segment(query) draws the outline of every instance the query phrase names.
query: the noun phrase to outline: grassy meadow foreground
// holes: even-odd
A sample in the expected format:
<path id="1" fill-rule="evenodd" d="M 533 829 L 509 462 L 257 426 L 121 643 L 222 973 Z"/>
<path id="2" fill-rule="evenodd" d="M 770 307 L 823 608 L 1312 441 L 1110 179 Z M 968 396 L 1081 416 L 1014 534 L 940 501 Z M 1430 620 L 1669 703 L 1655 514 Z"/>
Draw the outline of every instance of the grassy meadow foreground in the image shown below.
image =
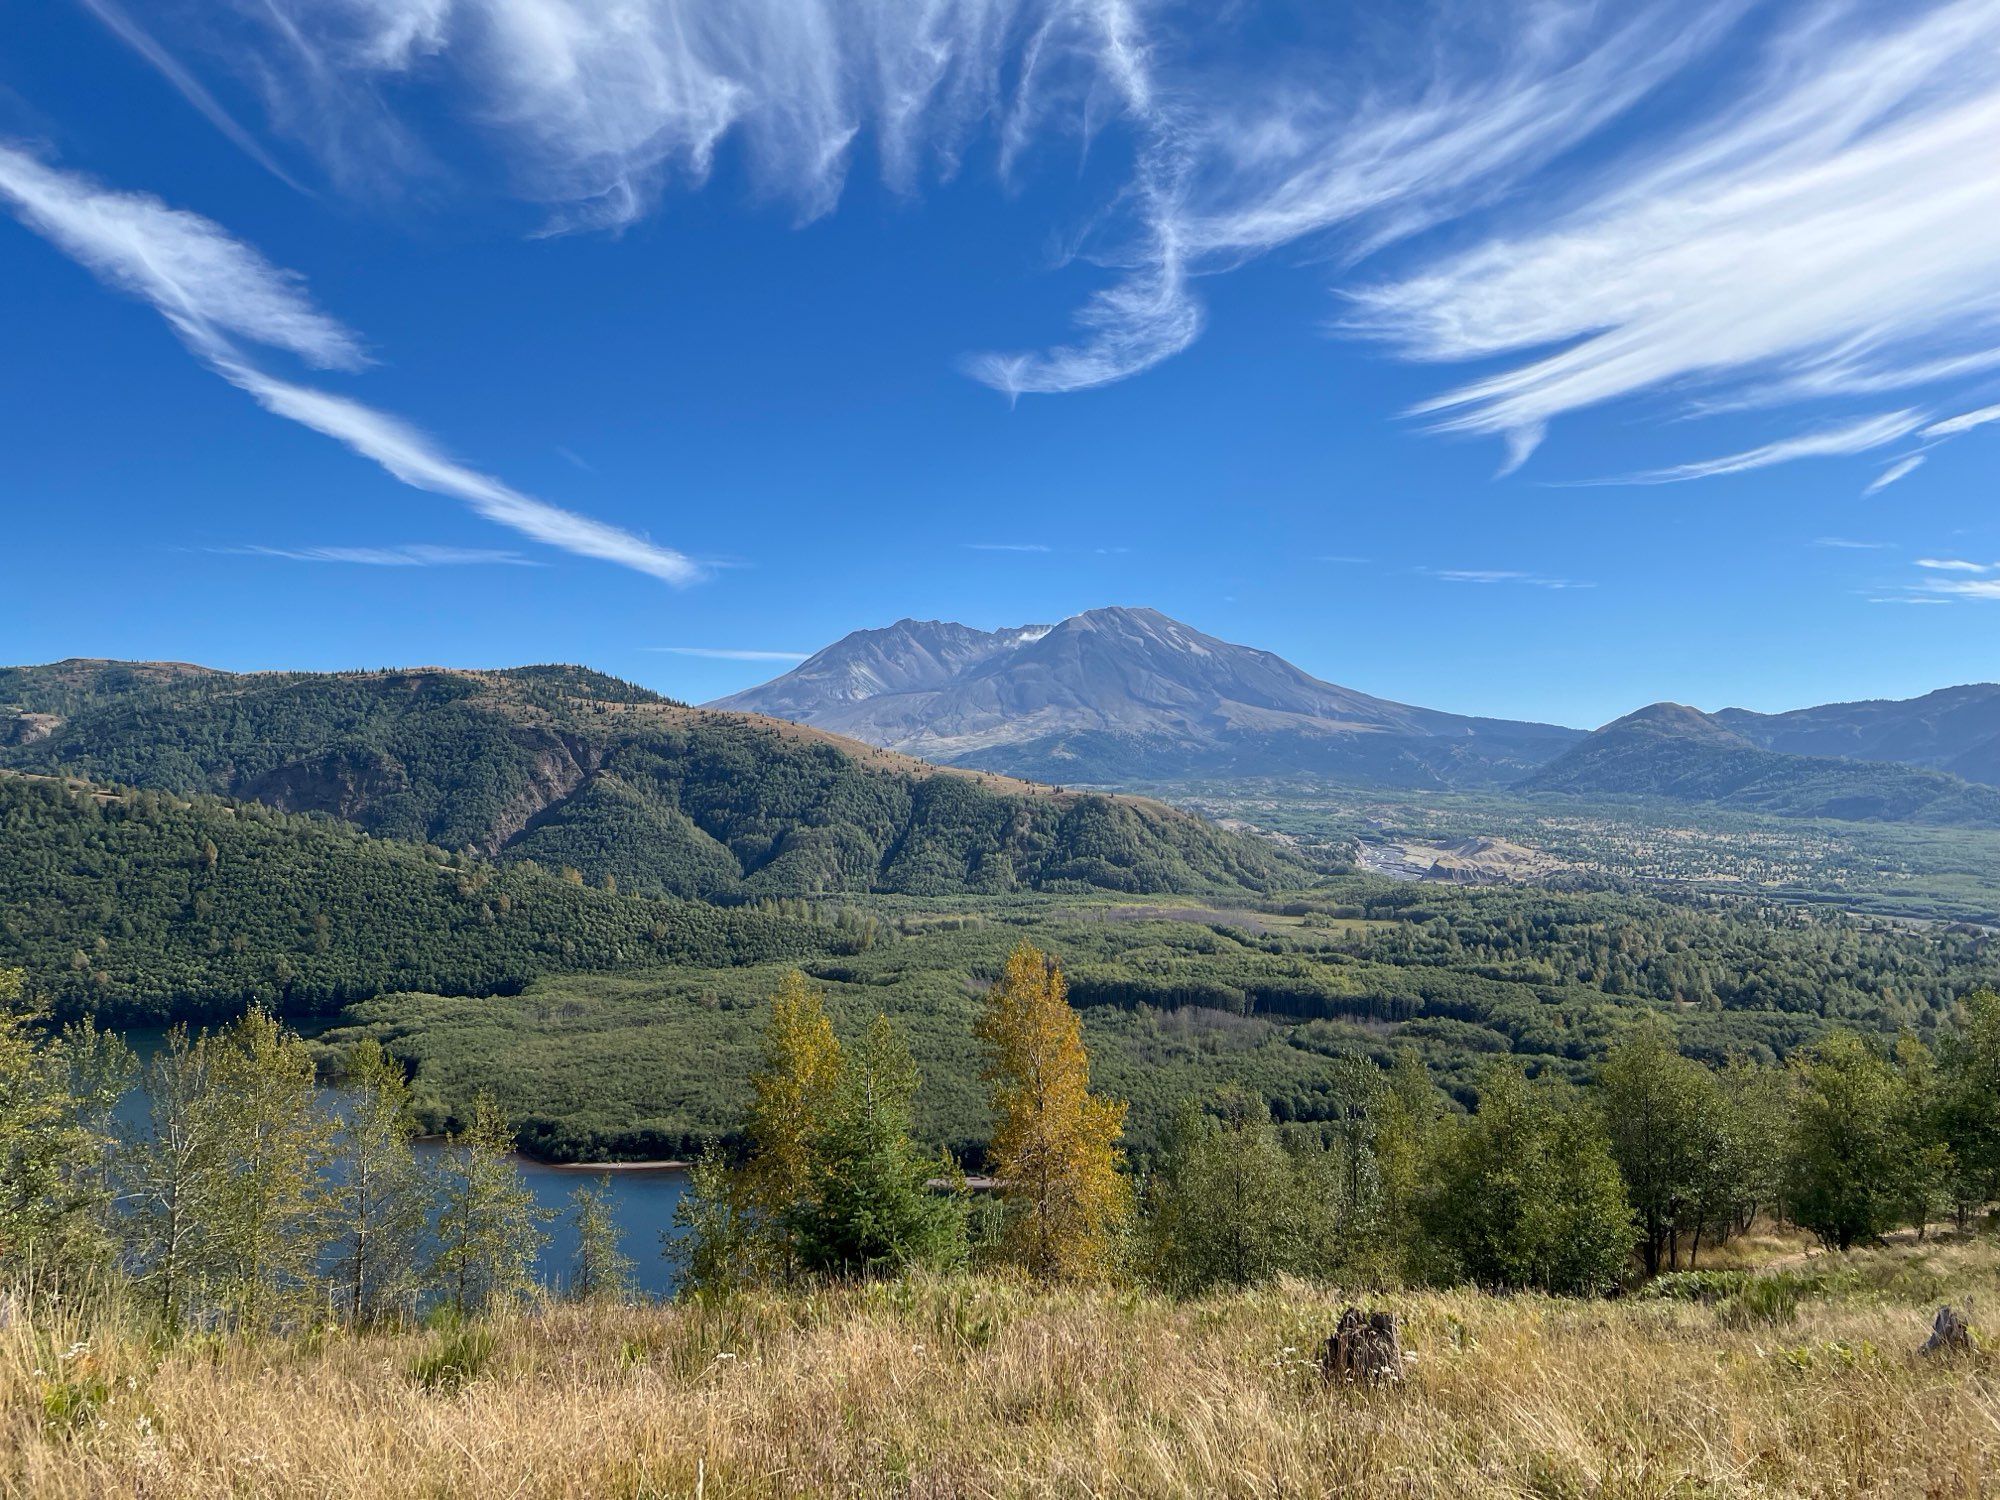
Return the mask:
<path id="1" fill-rule="evenodd" d="M 1326 1386 L 1312 1360 L 1350 1294 L 1297 1280 L 1182 1302 L 1114 1289 L 1035 1290 L 1008 1280 L 943 1278 L 662 1306 L 554 1306 L 470 1328 L 151 1344 L 110 1318 L 0 1329 L 0 1405 L 9 1494 L 668 1496 L 1158 1494 L 1249 1495 L 1980 1496 L 2000 1481 L 2000 1358 L 1990 1352 L 1926 1358 L 1915 1353 L 1941 1300 L 1988 1308 L 2000 1294 L 2000 1248 L 1981 1238 L 1813 1257 L 1779 1256 L 1760 1273 L 1669 1279 L 1652 1293 L 1607 1303 L 1433 1290 L 1361 1298 L 1401 1313 L 1412 1362 L 1406 1384 L 1369 1390 Z"/>

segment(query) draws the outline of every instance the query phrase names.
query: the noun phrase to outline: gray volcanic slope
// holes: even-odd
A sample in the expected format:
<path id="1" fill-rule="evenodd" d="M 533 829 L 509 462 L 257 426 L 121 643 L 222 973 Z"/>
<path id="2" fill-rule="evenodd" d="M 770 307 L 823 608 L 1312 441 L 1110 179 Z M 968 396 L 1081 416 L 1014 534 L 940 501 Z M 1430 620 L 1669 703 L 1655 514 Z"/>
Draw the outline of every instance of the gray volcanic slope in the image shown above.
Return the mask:
<path id="1" fill-rule="evenodd" d="M 953 623 L 910 621 L 851 634 L 771 683 L 719 700 L 713 707 L 790 718 L 927 759 L 1058 781 L 1107 782 L 1212 775 L 1313 775 L 1398 786 L 1501 785 L 1554 757 L 1581 737 L 1580 732 L 1549 725 L 1464 717 L 1395 703 L 1318 680 L 1272 653 L 1219 640 L 1147 608 L 1104 608 L 1056 623 L 986 633 Z"/>

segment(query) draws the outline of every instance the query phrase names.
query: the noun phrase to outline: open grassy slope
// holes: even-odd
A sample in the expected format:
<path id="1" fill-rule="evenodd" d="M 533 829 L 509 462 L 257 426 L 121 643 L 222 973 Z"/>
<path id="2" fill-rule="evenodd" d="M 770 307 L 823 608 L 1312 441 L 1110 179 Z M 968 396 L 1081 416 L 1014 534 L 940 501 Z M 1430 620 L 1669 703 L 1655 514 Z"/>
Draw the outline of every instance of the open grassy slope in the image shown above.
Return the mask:
<path id="1" fill-rule="evenodd" d="M 2000 1256 L 1991 1241 L 1866 1252 L 1774 1274 L 1804 1283 L 1795 1318 L 1746 1323 L 1726 1304 L 1642 1298 L 1606 1303 L 1448 1292 L 1357 1294 L 1402 1314 L 1413 1362 L 1407 1385 L 1372 1391 L 1325 1387 L 1311 1357 L 1355 1293 L 1299 1282 L 1182 1304 L 1115 1289 L 1044 1294 L 986 1279 L 893 1284 L 701 1305 L 546 1310 L 502 1322 L 463 1382 L 426 1380 L 452 1335 L 419 1331 L 242 1342 L 198 1340 L 158 1349 L 114 1322 L 10 1321 L 0 1329 L 0 1489 L 50 1500 L 99 1495 L 437 1497 L 1148 1496 L 1983 1497 L 2000 1477 L 2000 1355 L 1915 1356 L 1938 1302 L 2000 1305 Z"/>

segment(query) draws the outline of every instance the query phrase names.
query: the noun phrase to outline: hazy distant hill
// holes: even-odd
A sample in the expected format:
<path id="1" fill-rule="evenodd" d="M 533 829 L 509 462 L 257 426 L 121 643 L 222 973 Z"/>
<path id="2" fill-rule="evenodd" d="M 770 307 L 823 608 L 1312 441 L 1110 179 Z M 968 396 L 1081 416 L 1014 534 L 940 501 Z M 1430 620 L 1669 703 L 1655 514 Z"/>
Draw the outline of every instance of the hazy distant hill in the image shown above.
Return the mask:
<path id="1" fill-rule="evenodd" d="M 1894 762 L 1946 771 L 1970 780 L 2000 785 L 2000 684 L 1987 683 L 1945 688 L 1911 700 L 1875 700 L 1827 705 L 1774 714 L 1725 708 L 1714 719 L 1761 747 L 1786 753 Z"/>
<path id="2" fill-rule="evenodd" d="M 628 890 L 725 899 L 874 889 L 924 895 L 1084 885 L 1160 893 L 1225 885 L 1262 888 L 1303 879 L 1305 870 L 1279 847 L 1144 800 L 1051 793 L 995 776 L 939 769 L 796 724 L 685 707 L 598 673 L 561 666 L 478 672 L 426 669 L 367 673 L 226 675 L 113 664 L 68 664 L 13 673 L 16 720 L 63 682 L 65 714 L 41 712 L 36 735 L 0 750 L 0 765 L 187 794 L 210 793 L 338 817 L 376 835 L 574 870 L 595 884 L 609 877 Z"/>
<path id="3" fill-rule="evenodd" d="M 934 761 L 975 766 L 1053 781 L 1099 783 L 1209 775 L 1312 775 L 1399 786 L 1504 784 L 1580 739 L 1580 732 L 1549 725 L 1464 717 L 1391 702 L 1318 680 L 1270 652 L 1224 642 L 1148 609 L 1108 608 L 1085 612 L 1054 625 L 983 633 L 958 624 L 909 621 L 849 635 L 773 682 L 721 700 L 712 706 L 786 717 Z"/>
<path id="4" fill-rule="evenodd" d="M 2000 792 L 1939 772 L 1890 763 L 1789 754 L 1763 749 L 1720 719 L 1683 705 L 1660 702 L 1609 724 L 1518 784 L 1526 792 L 1657 798 L 1787 816 L 1869 821 L 1897 821 L 1961 827 L 2000 827 Z"/>

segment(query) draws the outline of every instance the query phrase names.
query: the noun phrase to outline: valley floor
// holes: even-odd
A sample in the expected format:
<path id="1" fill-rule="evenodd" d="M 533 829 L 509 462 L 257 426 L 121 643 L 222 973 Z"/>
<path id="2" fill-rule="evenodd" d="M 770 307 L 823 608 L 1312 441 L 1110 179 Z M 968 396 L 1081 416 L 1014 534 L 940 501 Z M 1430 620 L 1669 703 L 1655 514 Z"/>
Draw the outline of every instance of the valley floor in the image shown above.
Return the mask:
<path id="1" fill-rule="evenodd" d="M 1591 1303 L 1458 1292 L 1392 1294 L 1374 1300 L 1402 1313 L 1413 1361 L 1406 1385 L 1369 1391 L 1325 1387 L 1312 1360 L 1346 1300 L 1337 1290 L 1294 1283 L 1183 1304 L 1118 1290 L 1043 1294 L 989 1279 L 903 1283 L 712 1305 L 549 1309 L 467 1333 L 423 1332 L 252 1343 L 186 1342 L 155 1352 L 143 1339 L 87 1327 L 39 1326 L 18 1312 L 0 1328 L 0 1490 L 27 1496 L 803 1496 L 814 1495 L 1981 1496 L 2000 1488 L 2000 1358 L 1990 1352 L 1925 1359 L 1915 1354 L 1938 1302 L 2000 1306 L 2000 1247 L 1982 1242 L 1894 1246 L 1779 1273 L 1801 1297 L 1794 1318 L 1754 1298 L 1766 1321 L 1748 1321 L 1737 1304 L 1650 1297 Z"/>

